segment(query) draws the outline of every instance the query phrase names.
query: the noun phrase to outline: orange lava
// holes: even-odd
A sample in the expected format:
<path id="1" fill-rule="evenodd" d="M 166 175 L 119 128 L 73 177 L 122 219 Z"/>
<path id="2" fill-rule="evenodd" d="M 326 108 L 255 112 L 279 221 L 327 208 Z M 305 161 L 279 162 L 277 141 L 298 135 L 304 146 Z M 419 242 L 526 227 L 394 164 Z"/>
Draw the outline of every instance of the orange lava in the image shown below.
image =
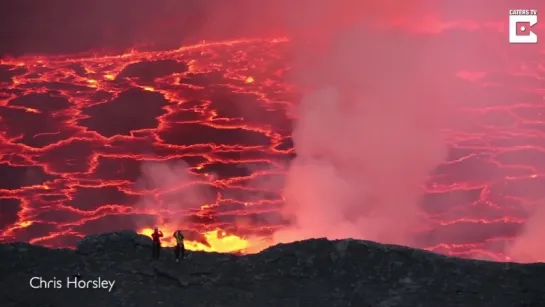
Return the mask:
<path id="1" fill-rule="evenodd" d="M 187 249 L 224 252 L 256 252 L 272 244 L 269 238 L 274 231 L 285 226 L 277 211 L 284 204 L 279 190 L 267 191 L 251 186 L 250 182 L 282 177 L 293 152 L 290 138 L 291 124 L 288 111 L 299 95 L 294 87 L 285 81 L 289 68 L 285 59 L 285 51 L 289 44 L 287 39 L 258 39 L 205 43 L 169 51 L 132 52 L 119 55 L 28 57 L 0 60 L 0 169 L 4 178 L 0 179 L 1 242 L 20 240 L 48 246 L 71 247 L 85 234 L 131 228 L 148 235 L 155 224 L 163 228 L 166 245 L 172 245 L 172 232 L 179 226 L 187 233 Z M 544 185 L 545 165 L 515 164 L 509 157 L 516 152 L 531 157 L 545 157 L 545 132 L 541 131 L 543 106 L 522 103 L 508 106 L 461 109 L 459 113 L 469 118 L 483 119 L 488 134 L 459 131 L 450 131 L 451 158 L 430 177 L 422 215 L 430 222 L 422 230 L 422 247 L 447 254 L 505 260 L 497 245 L 512 237 L 525 218 L 515 204 L 530 203 L 541 196 L 536 194 L 534 199 L 516 193 L 522 185 Z M 190 184 L 183 184 L 159 191 L 143 189 L 138 184 L 141 163 L 174 162 L 183 160 L 188 164 L 194 180 L 191 184 L 209 187 L 215 194 L 200 203 L 190 203 L 174 213 L 163 207 L 183 194 Z M 463 229 L 465 233 L 464 240 L 453 236 L 448 242 L 434 240 L 443 233 L 457 233 Z M 153 199 L 157 206 L 152 209 L 135 206 L 142 198 Z M 478 75 L 465 72 L 459 78 L 478 82 Z M 493 114 L 505 116 L 505 121 L 485 122 Z M 509 131 L 506 126 L 509 121 L 516 121 L 520 130 Z M 183 216 L 183 223 L 167 221 L 171 216 Z M 473 170 L 471 178 L 460 170 Z M 467 228 L 476 236 L 467 235 Z"/>
<path id="2" fill-rule="evenodd" d="M 231 234 L 226 234 L 221 228 L 204 233 L 204 237 L 208 245 L 197 241 L 185 241 L 184 244 L 186 249 L 196 251 L 216 252 L 227 253 L 241 253 L 256 252 L 267 246 L 252 245 L 252 247 L 247 239 Z M 171 247 L 176 245 L 176 241 L 173 236 L 174 230 L 167 228 L 161 228 L 161 231 L 163 231 L 164 237 L 161 242 L 163 246 Z M 146 229 L 139 230 L 138 233 L 149 236 L 153 233 L 153 228 L 144 228 Z"/>

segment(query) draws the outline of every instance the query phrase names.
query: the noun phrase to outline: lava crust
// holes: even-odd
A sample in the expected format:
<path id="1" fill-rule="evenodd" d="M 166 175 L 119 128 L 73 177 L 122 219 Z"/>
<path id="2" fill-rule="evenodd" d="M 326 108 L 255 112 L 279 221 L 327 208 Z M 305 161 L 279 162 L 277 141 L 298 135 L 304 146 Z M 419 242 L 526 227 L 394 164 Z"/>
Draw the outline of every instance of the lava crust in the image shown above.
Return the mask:
<path id="1" fill-rule="evenodd" d="M 1 97 L 0 102 L 0 172 L 1 241 L 25 241 L 46 246 L 73 247 L 84 235 L 132 228 L 146 234 L 153 225 L 162 225 L 168 237 L 178 217 L 183 216 L 182 228 L 188 231 L 188 249 L 227 252 L 260 250 L 273 243 L 266 241 L 274 231 L 285 224 L 278 212 L 283 203 L 280 186 L 274 191 L 260 189 L 256 182 L 281 180 L 292 155 L 290 109 L 301 93 L 285 81 L 289 69 L 284 59 L 289 41 L 285 39 L 260 39 L 208 43 L 167 51 L 136 51 L 114 56 L 58 56 L 5 59 L 0 62 Z M 501 252 L 506 241 L 516 235 L 527 216 L 522 207 L 531 206 L 545 195 L 545 149 L 544 105 L 538 95 L 532 94 L 536 101 L 491 104 L 476 109 L 460 108 L 458 116 L 464 116 L 469 124 L 447 132 L 451 157 L 430 176 L 422 212 L 427 224 L 419 233 L 422 248 L 452 255 L 508 260 Z M 156 187 L 146 179 L 147 167 L 164 168 L 165 173 L 180 168 L 187 176 L 175 185 Z M 503 95 L 497 88 L 481 89 L 472 73 L 461 73 L 459 77 L 467 95 L 479 95 L 484 100 L 493 101 Z M 184 203 L 173 211 L 172 202 Z M 523 164 L 522 155 L 533 164 Z"/>

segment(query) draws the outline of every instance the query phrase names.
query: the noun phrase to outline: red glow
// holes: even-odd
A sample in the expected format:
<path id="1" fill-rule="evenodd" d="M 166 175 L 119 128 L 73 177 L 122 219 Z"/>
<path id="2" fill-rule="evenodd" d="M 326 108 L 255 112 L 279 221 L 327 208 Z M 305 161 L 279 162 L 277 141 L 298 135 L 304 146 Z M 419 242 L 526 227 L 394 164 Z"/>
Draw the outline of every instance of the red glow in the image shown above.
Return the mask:
<path id="1" fill-rule="evenodd" d="M 291 42 L 285 38 L 271 39 L 245 39 L 202 43 L 168 51 L 133 51 L 119 55 L 33 56 L 1 60 L 0 125 L 0 171 L 8 176 L 0 180 L 1 241 L 21 240 L 43 245 L 73 247 L 78 239 L 89 233 L 131 228 L 147 235 L 155 224 L 164 230 L 167 246 L 172 243 L 169 237 L 176 227 L 188 233 L 188 249 L 229 252 L 255 252 L 273 244 L 272 234 L 287 223 L 277 215 L 283 204 L 280 185 L 270 191 L 255 182 L 281 182 L 286 170 L 286 164 L 294 153 L 291 147 L 291 109 L 303 91 L 289 82 Z M 506 243 L 519 235 L 523 226 L 540 229 L 529 217 L 540 216 L 539 206 L 545 197 L 545 109 L 542 84 L 544 69 L 534 45 L 523 51 L 519 46 L 511 48 L 494 40 L 495 47 L 489 47 L 490 55 L 510 58 L 505 66 L 495 67 L 468 56 L 468 62 L 444 64 L 452 73 L 452 87 L 465 104 L 456 106 L 450 116 L 455 119 L 445 133 L 451 151 L 447 161 L 439 166 L 424 187 L 426 194 L 421 215 L 423 222 L 414 232 L 420 247 L 446 254 L 503 261 L 512 260 L 505 252 Z M 484 29 L 496 33 L 504 27 L 501 21 L 436 21 L 440 18 L 431 13 L 420 23 L 414 23 L 408 8 L 400 7 L 385 21 L 388 29 L 403 29 L 405 35 L 439 35 L 450 30 L 474 31 Z M 184 160 L 190 169 L 186 180 L 154 188 L 142 183 L 142 165 L 166 165 L 170 168 Z M 531 238 L 520 241 L 526 253 L 512 259 L 523 261 L 539 260 L 541 251 Z M 535 57 L 530 60 L 516 54 L 520 50 Z M 203 186 L 207 192 L 194 197 L 193 193 L 202 191 Z M 343 15 L 342 22 L 350 23 L 351 19 Z M 341 12 L 356 11 L 345 6 Z"/>

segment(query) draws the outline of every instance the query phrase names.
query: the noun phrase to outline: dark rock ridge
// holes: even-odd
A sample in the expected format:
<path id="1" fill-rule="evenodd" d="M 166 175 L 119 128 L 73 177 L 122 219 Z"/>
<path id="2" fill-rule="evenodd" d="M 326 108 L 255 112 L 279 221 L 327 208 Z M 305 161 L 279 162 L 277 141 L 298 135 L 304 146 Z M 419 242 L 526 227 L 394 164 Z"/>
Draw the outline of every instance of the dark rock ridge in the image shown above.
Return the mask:
<path id="1" fill-rule="evenodd" d="M 274 246 L 258 254 L 243 256 L 213 253 L 189 252 L 189 258 L 177 264 L 170 249 L 163 249 L 160 261 L 151 261 L 150 240 L 131 231 L 124 231 L 85 237 L 79 244 L 76 250 L 52 249 L 22 243 L 0 244 L 0 306 L 57 307 L 175 306 L 284 307 L 327 307 L 340 306 L 369 307 L 419 306 L 442 307 L 453 306 L 474 307 L 499 307 L 545 306 L 545 264 L 532 264 L 498 263 L 459 259 L 399 246 L 384 245 L 366 241 L 349 240 L 329 241 L 325 239 L 316 239 Z M 41 277 L 45 280 L 57 279 L 65 283 L 67 277 L 75 278 L 79 274 L 79 280 L 114 280 L 115 284 L 110 292 L 106 289 L 69 289 L 65 288 L 31 289 L 29 282 L 32 277 Z"/>

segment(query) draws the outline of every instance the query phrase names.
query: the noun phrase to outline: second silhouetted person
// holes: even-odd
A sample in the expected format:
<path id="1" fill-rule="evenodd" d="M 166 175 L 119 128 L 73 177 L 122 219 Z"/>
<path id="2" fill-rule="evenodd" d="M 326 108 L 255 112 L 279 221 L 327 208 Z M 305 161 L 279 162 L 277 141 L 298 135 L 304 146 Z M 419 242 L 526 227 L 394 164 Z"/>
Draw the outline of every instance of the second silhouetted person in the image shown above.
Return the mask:
<path id="1" fill-rule="evenodd" d="M 182 232 L 180 231 L 182 230 L 176 230 L 173 234 L 173 236 L 176 240 L 175 254 L 176 258 L 176 262 L 179 262 L 180 257 L 180 255 L 183 260 L 185 258 L 185 254 L 184 237 Z"/>

